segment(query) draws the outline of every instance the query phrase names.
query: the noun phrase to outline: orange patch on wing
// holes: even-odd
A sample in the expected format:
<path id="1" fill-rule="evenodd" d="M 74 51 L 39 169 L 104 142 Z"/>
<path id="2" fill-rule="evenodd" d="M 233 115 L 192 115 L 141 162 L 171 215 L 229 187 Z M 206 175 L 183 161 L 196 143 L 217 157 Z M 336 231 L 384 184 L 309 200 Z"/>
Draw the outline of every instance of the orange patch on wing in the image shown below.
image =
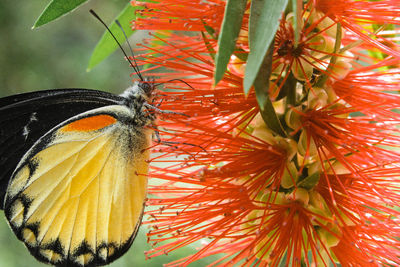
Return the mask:
<path id="1" fill-rule="evenodd" d="M 60 130 L 64 132 L 73 131 L 92 131 L 100 129 L 112 124 L 116 122 L 117 121 L 114 117 L 107 115 L 96 115 L 98 116 L 94 116 L 81 119 L 68 124 L 60 129 Z"/>

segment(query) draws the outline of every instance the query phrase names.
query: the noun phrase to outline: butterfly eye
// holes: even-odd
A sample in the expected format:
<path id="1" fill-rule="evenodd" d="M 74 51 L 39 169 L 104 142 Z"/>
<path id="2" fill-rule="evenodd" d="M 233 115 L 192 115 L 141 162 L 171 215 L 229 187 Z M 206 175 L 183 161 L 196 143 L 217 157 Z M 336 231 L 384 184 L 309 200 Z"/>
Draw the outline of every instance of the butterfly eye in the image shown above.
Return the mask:
<path id="1" fill-rule="evenodd" d="M 151 83 L 147 82 L 143 82 L 139 85 L 140 87 L 145 93 L 148 97 L 150 97 L 152 92 L 154 89 L 154 85 Z"/>

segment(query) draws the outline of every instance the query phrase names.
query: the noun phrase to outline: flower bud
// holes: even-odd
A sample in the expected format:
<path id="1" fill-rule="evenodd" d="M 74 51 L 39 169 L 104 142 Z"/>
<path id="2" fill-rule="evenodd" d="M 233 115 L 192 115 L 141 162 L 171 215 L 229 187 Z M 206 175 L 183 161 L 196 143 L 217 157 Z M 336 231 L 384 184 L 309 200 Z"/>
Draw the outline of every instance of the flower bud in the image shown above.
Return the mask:
<path id="1" fill-rule="evenodd" d="M 295 107 L 293 108 L 288 110 L 285 115 L 285 121 L 288 127 L 295 130 L 301 127 L 301 119 L 300 121 L 301 116 L 295 111 L 292 109 L 301 110 L 301 107 Z"/>
<path id="2" fill-rule="evenodd" d="M 318 51 L 326 51 L 326 41 L 324 37 L 320 35 L 316 35 L 309 40 L 309 44 L 310 48 L 311 48 Z"/>
<path id="3" fill-rule="evenodd" d="M 342 60 L 338 60 L 333 66 L 331 70 L 332 74 L 333 76 L 334 74 L 335 79 L 340 80 L 346 77 L 346 76 L 350 71 L 352 67 L 352 66 L 349 62 Z"/>
<path id="4" fill-rule="evenodd" d="M 303 81 L 310 80 L 313 74 L 313 66 L 303 58 L 296 58 L 293 63 L 291 69 L 293 74 L 297 80 Z M 307 60 L 311 62 L 313 61 L 312 59 L 308 58 Z"/>
<path id="5" fill-rule="evenodd" d="M 308 107 L 311 109 L 318 107 L 322 107 L 327 105 L 328 103 L 328 98 L 329 98 L 327 93 L 324 89 L 316 87 L 310 90 L 308 94 Z"/>
<path id="6" fill-rule="evenodd" d="M 281 181 L 281 186 L 286 189 L 290 188 L 294 186 L 298 179 L 298 171 L 294 163 L 292 162 L 291 162 L 287 164 L 282 176 Z"/>
<path id="7" fill-rule="evenodd" d="M 352 173 L 341 163 L 342 162 L 336 161 L 334 163 L 330 165 L 329 169 L 327 169 L 327 174 L 334 174 L 339 175 L 344 174 L 348 174 Z"/>
<path id="8" fill-rule="evenodd" d="M 309 193 L 309 206 L 306 208 L 309 210 L 313 213 L 319 215 L 319 217 L 315 216 L 315 220 L 314 225 L 321 225 L 319 224 L 327 225 L 327 224 L 332 222 L 333 221 L 332 216 L 332 214 L 329 209 L 327 204 L 324 199 L 318 192 L 314 190 L 310 190 Z"/>
<path id="9" fill-rule="evenodd" d="M 308 151 L 308 156 L 312 156 L 317 155 L 317 148 L 312 138 L 310 137 L 308 141 L 307 134 L 305 130 L 303 130 L 300 135 L 297 148 L 298 148 L 298 152 L 299 152 L 301 156 L 305 156 Z"/>
<path id="10" fill-rule="evenodd" d="M 297 201 L 301 203 L 305 206 L 307 206 L 309 203 L 309 195 L 307 190 L 303 188 L 296 188 L 292 193 L 288 195 L 288 199 L 290 199 L 294 201 Z"/>
<path id="11" fill-rule="evenodd" d="M 327 247 L 331 247 L 335 246 L 339 243 L 341 234 L 340 230 L 337 225 L 329 224 L 325 227 L 327 227 L 327 229 L 323 228 L 318 229 L 317 232 L 320 237 L 320 239 L 324 244 Z M 329 230 L 329 231 L 327 230 L 328 228 Z"/>

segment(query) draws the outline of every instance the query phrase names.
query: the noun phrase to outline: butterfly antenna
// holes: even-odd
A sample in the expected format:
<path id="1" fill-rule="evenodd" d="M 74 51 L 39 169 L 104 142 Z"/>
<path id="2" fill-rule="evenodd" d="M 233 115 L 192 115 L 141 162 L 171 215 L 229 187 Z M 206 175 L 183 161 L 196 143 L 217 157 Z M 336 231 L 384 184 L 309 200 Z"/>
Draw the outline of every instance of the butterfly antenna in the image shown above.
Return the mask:
<path id="1" fill-rule="evenodd" d="M 154 85 L 154 86 L 158 86 L 163 84 L 165 83 L 174 82 L 172 81 L 177 81 L 181 82 L 185 84 L 192 89 L 196 89 L 193 87 L 188 83 L 181 79 L 172 79 L 170 80 L 169 80 L 163 83 L 159 83 Z"/>
<path id="2" fill-rule="evenodd" d="M 144 81 L 144 80 L 137 66 L 136 61 L 135 62 L 136 65 L 133 64 L 133 63 L 128 56 L 115 36 L 103 20 L 102 20 L 91 8 L 89 12 L 98 20 L 104 25 L 107 30 L 111 35 L 118 45 L 130 64 L 133 68 L 136 73 L 141 80 Z M 125 33 L 124 34 L 126 37 Z"/>
<path id="3" fill-rule="evenodd" d="M 138 76 L 141 76 L 140 69 L 139 71 L 138 65 L 136 61 L 135 56 L 133 50 L 131 46 L 128 38 L 125 31 L 122 26 L 118 20 L 115 20 L 115 22 L 119 27 L 124 35 L 125 38 L 129 48 L 131 52 L 132 57 L 136 67 L 135 71 L 137 72 Z M 143 80 L 142 76 L 141 79 Z"/>

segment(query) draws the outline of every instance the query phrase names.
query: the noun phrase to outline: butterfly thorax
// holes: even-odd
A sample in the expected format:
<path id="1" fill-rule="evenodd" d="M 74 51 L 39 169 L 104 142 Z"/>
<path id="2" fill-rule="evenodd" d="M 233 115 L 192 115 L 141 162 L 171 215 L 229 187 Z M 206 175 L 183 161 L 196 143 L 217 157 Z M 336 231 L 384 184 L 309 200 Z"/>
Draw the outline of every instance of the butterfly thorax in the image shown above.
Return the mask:
<path id="1" fill-rule="evenodd" d="M 148 108 L 152 106 L 148 103 L 152 100 L 155 87 L 152 81 L 144 80 L 146 81 L 135 82 L 134 85 L 125 90 L 120 96 L 124 97 L 123 98 L 123 102 L 122 104 L 126 106 L 134 112 L 136 116 L 134 116 L 132 123 L 137 126 L 144 126 L 152 124 L 156 118 L 155 112 Z"/>

